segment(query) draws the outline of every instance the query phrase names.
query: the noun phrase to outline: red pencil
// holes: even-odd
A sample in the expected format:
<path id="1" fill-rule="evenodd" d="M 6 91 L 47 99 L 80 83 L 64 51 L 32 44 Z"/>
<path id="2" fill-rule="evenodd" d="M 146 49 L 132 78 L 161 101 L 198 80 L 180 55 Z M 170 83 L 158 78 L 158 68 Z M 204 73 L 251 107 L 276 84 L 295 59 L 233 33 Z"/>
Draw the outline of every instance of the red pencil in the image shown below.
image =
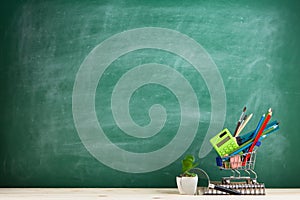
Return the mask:
<path id="1" fill-rule="evenodd" d="M 268 111 L 268 113 L 261 127 L 254 140 L 247 153 L 250 153 L 248 154 L 247 154 L 243 161 L 242 166 L 245 166 L 246 163 L 250 156 L 250 155 L 254 148 L 261 135 L 270 119 L 272 115 L 272 112 L 271 107 Z"/>

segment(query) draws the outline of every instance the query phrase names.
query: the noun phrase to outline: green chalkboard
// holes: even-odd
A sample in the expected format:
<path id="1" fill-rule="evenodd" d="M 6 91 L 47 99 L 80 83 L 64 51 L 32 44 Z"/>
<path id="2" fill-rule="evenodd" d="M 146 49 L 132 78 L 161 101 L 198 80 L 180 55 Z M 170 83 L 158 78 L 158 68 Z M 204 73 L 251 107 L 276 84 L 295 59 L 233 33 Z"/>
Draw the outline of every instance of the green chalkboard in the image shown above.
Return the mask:
<path id="1" fill-rule="evenodd" d="M 0 187 L 176 187 L 175 178 L 180 172 L 182 160 L 186 153 L 195 155 L 202 169 L 206 170 L 212 180 L 219 180 L 228 173 L 219 170 L 215 163 L 216 154 L 208 140 L 226 127 L 233 132 L 243 107 L 247 106 L 247 114 L 254 113 L 253 117 L 241 134 L 245 134 L 255 128 L 261 116 L 271 107 L 273 111 L 272 119 L 280 121 L 280 130 L 264 140 L 258 149 L 255 169 L 259 182 L 264 182 L 267 187 L 300 187 L 300 181 L 298 147 L 300 142 L 298 116 L 300 108 L 300 24 L 300 5 L 296 0 L 280 1 L 257 0 L 233 1 L 175 1 L 151 1 L 123 0 L 118 1 L 40 0 L 2 1 L 0 9 L 0 96 L 1 113 L 0 120 Z"/>

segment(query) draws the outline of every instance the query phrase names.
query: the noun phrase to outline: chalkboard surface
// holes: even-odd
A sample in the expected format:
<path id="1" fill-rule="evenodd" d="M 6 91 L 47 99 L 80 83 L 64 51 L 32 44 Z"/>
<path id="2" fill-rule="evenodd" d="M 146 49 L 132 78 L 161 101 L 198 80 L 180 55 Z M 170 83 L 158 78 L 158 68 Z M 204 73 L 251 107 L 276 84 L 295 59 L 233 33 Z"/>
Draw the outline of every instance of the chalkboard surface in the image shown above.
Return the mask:
<path id="1" fill-rule="evenodd" d="M 247 105 L 247 113 L 255 114 L 240 135 L 255 129 L 261 116 L 271 107 L 273 111 L 272 119 L 280 121 L 280 130 L 264 140 L 258 149 L 255 169 L 259 182 L 264 182 L 267 187 L 300 187 L 299 132 L 298 113 L 300 109 L 300 22 L 299 4 L 297 0 L 279 1 L 256 0 L 234 1 L 148 1 L 126 0 L 117 1 L 41 0 L 16 0 L 1 2 L 0 35 L 1 42 L 0 53 L 0 102 L 1 108 L 0 123 L 0 187 L 176 187 L 175 177 L 180 174 L 181 161 L 186 154 L 193 154 L 213 181 L 230 174 L 218 170 L 215 163 L 216 154 L 208 140 L 226 127 L 233 132 L 243 107 Z"/>

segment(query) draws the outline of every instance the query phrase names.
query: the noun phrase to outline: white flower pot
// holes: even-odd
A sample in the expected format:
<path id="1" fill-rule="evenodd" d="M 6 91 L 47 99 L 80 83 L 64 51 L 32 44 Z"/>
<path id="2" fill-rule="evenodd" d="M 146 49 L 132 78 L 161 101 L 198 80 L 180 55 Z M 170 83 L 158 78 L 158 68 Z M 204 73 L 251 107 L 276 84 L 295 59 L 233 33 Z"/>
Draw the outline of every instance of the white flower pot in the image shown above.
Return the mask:
<path id="1" fill-rule="evenodd" d="M 196 195 L 197 193 L 198 176 L 197 175 L 194 177 L 176 177 L 177 186 L 180 194 L 191 195 Z"/>

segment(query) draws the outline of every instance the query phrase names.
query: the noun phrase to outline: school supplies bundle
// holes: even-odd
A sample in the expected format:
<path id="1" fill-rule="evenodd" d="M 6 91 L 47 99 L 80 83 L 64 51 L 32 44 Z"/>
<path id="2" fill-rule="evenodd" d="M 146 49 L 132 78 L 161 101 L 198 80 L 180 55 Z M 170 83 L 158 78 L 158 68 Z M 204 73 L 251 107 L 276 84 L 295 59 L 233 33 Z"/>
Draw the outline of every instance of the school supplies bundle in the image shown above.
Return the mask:
<path id="1" fill-rule="evenodd" d="M 233 175 L 229 177 L 222 177 L 222 184 L 229 187 L 233 187 L 237 188 L 237 190 L 244 191 L 244 194 L 265 194 L 264 186 L 265 185 L 257 182 L 257 175 L 254 170 L 257 148 L 262 144 L 262 140 L 279 129 L 279 123 L 277 120 L 271 121 L 272 113 L 271 107 L 266 113 L 262 115 L 255 129 L 245 134 L 241 135 L 241 133 L 244 128 L 250 120 L 254 114 L 246 115 L 246 107 L 244 107 L 241 115 L 237 123 L 235 130 L 233 134 L 226 128 L 219 133 L 217 135 L 210 139 L 210 142 L 218 154 L 216 161 L 218 167 L 223 170 L 232 170 Z M 247 192 L 244 187 L 246 183 L 248 189 L 250 187 L 252 192 Z M 247 176 L 241 176 L 242 172 L 246 172 Z M 210 191 L 211 194 L 216 194 L 218 192 Z M 232 184 L 234 181 L 234 187 Z"/>

